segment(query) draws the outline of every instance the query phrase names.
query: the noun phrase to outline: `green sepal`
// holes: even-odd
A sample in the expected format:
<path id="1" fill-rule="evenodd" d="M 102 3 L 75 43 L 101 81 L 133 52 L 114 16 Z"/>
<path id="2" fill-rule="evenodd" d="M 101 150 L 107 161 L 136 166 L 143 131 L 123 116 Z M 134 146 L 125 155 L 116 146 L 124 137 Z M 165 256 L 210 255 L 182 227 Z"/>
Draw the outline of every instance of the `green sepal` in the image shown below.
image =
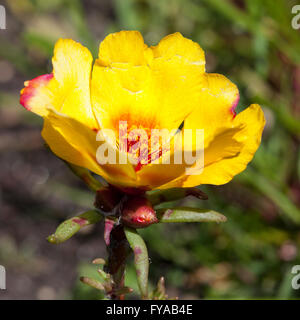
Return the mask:
<path id="1" fill-rule="evenodd" d="M 165 209 L 159 209 L 156 211 L 159 222 L 164 223 L 189 222 L 224 222 L 228 219 L 225 216 L 215 211 L 207 209 L 203 209 L 183 207 L 178 207 L 174 208 Z"/>
<path id="2" fill-rule="evenodd" d="M 48 237 L 47 239 L 50 243 L 54 244 L 58 244 L 63 242 L 67 240 L 73 236 L 75 234 L 82 228 L 88 225 L 94 224 L 102 220 L 103 216 L 96 210 L 91 210 L 67 220 L 60 224 L 56 230 L 56 232 Z"/>
<path id="3" fill-rule="evenodd" d="M 126 237 L 133 251 L 134 255 L 134 261 L 137 277 L 138 284 L 141 294 L 142 298 L 144 299 L 148 298 L 148 281 L 149 265 L 149 261 L 147 248 L 145 243 L 141 236 L 137 232 L 137 231 L 131 228 L 125 227 L 125 233 Z"/>

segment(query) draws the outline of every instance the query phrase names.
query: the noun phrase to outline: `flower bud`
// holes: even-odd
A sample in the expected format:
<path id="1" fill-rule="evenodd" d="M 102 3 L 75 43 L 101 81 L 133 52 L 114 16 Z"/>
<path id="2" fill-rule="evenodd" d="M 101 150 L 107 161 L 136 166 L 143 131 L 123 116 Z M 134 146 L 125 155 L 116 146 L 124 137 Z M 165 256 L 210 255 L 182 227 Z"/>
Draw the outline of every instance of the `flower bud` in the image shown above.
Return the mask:
<path id="1" fill-rule="evenodd" d="M 135 228 L 143 228 L 155 223 L 158 223 L 158 220 L 155 211 L 152 206 L 148 199 L 141 197 L 131 197 L 124 202 L 121 214 L 121 218 L 124 225 Z"/>

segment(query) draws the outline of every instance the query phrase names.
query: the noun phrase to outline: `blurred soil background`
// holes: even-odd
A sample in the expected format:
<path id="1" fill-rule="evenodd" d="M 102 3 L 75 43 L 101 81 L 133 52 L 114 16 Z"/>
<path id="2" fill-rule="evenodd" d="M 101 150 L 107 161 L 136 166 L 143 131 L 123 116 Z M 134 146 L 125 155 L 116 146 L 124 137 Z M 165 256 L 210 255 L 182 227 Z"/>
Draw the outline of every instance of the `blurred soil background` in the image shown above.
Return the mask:
<path id="1" fill-rule="evenodd" d="M 101 224 L 88 228 L 65 243 L 57 246 L 49 244 L 46 239 L 62 221 L 92 207 L 93 195 L 69 170 L 65 165 L 45 148 L 41 137 L 42 119 L 19 106 L 19 94 L 24 81 L 52 71 L 51 60 L 54 43 L 59 37 L 72 38 L 87 46 L 96 58 L 99 43 L 108 33 L 126 29 L 140 30 L 149 45 L 154 45 L 165 35 L 177 31 L 199 43 L 206 52 L 207 72 L 223 73 L 239 86 L 241 96 L 239 111 L 254 102 L 262 104 L 267 121 L 262 144 L 254 159 L 245 172 L 239 175 L 230 183 L 224 186 L 202 186 L 210 200 L 199 202 L 187 198 L 184 202 L 199 207 L 208 207 L 225 214 L 229 220 L 223 224 L 206 224 L 154 225 L 141 232 L 147 243 L 151 257 L 150 278 L 152 285 L 164 274 L 170 296 L 178 295 L 182 299 L 199 299 L 300 298 L 300 290 L 294 290 L 291 285 L 291 267 L 300 263 L 300 156 L 299 147 L 300 123 L 300 32 L 292 28 L 291 21 L 294 16 L 290 11 L 297 1 L 285 0 L 222 0 L 80 0 L 13 0 L 1 2 L 7 12 L 7 30 L 0 30 L 0 265 L 5 266 L 7 274 L 7 290 L 0 292 L 0 299 L 98 299 L 100 294 L 78 282 L 80 275 L 96 276 L 95 267 L 89 263 L 95 258 L 106 256 Z M 127 284 L 137 290 L 132 263 L 127 270 Z"/>

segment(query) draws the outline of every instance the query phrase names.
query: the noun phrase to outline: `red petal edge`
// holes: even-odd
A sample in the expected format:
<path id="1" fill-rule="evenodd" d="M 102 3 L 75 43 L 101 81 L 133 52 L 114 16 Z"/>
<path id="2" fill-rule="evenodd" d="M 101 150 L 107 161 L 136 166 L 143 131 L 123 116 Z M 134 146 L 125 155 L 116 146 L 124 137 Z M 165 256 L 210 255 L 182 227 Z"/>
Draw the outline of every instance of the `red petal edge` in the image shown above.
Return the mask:
<path id="1" fill-rule="evenodd" d="M 45 85 L 53 78 L 53 74 L 51 73 L 52 74 L 47 74 L 39 76 L 29 81 L 25 81 L 25 87 L 22 89 L 20 97 L 20 104 L 25 108 L 30 111 L 29 100 L 35 93 L 35 90 L 41 86 Z"/>
<path id="2" fill-rule="evenodd" d="M 231 109 L 230 107 L 230 112 L 232 113 L 233 117 L 234 119 L 236 115 L 236 111 L 235 110 L 238 104 L 240 97 L 240 95 L 238 94 L 236 99 L 232 105 Z"/>

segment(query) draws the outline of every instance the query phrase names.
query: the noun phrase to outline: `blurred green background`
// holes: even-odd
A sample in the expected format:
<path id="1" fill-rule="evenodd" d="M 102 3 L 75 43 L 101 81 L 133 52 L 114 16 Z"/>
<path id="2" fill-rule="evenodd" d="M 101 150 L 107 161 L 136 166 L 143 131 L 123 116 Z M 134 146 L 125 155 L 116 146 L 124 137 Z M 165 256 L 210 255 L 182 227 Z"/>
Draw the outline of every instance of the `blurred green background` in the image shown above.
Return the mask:
<path id="1" fill-rule="evenodd" d="M 188 198 L 185 202 L 195 206 L 212 208 L 226 215 L 229 220 L 223 224 L 192 224 L 154 225 L 142 231 L 150 252 L 150 280 L 153 285 L 162 274 L 166 277 L 167 291 L 172 296 L 178 295 L 182 299 L 247 298 L 300 298 L 300 291 L 291 287 L 291 267 L 300 263 L 300 182 L 300 154 L 299 150 L 300 118 L 300 33 L 291 27 L 292 14 L 291 9 L 298 1 L 278 0 L 218 0 L 51 0 L 15 0 L 1 2 L 7 9 L 7 30 L 0 30 L 0 264 L 5 266 L 7 271 L 7 291 L 0 291 L 0 299 L 95 299 L 100 295 L 79 282 L 79 275 L 92 275 L 96 272 L 90 261 L 97 257 L 106 255 L 101 225 L 92 226 L 60 246 L 52 246 L 45 240 L 61 221 L 92 206 L 93 196 L 62 162 L 45 149 L 40 134 L 42 123 L 40 118 L 28 112 L 19 105 L 19 93 L 24 81 L 52 71 L 51 59 L 54 42 L 60 37 L 70 37 L 89 47 L 96 57 L 99 42 L 109 33 L 123 29 L 135 29 L 140 30 L 149 46 L 155 44 L 165 35 L 177 31 L 199 43 L 206 52 L 207 72 L 223 73 L 239 86 L 241 97 L 239 111 L 256 101 L 263 107 L 267 121 L 262 143 L 254 159 L 245 171 L 224 187 L 202 186 L 209 196 L 209 201 L 196 202 Z M 127 283 L 136 289 L 134 269 L 130 264 L 127 271 Z"/>

